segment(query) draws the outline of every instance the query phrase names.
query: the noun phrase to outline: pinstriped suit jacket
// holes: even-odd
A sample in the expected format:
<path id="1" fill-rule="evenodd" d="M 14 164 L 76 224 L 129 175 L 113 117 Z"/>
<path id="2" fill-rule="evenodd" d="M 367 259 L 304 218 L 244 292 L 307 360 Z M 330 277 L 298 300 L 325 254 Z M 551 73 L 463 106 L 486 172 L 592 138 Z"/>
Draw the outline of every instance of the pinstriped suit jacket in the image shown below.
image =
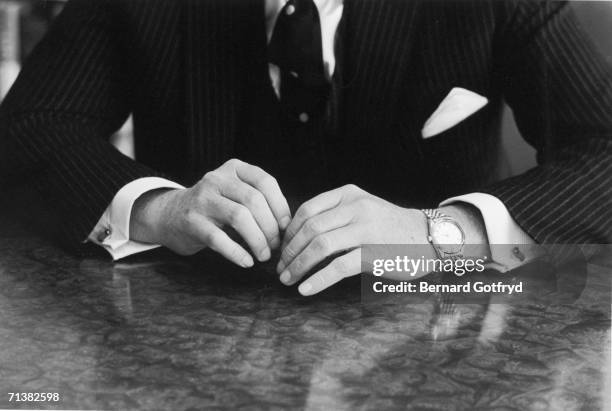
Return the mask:
<path id="1" fill-rule="evenodd" d="M 470 191 L 484 191 L 501 198 L 518 224 L 538 242 L 610 243 L 612 232 L 612 73 L 581 31 L 566 4 L 558 1 L 484 0 L 423 1 L 419 0 L 345 0 L 341 57 L 343 62 L 338 140 L 343 146 L 337 157 L 342 182 L 352 182 L 406 204 L 429 205 L 449 195 Z M 267 72 L 262 0 L 72 0 L 28 60 L 20 76 L 0 109 L 0 181 L 7 191 L 11 186 L 31 191 L 45 211 L 46 221 L 68 245 L 77 245 L 85 238 L 120 187 L 139 177 L 163 174 L 188 183 L 233 155 L 242 112 Z M 503 98 L 511 105 L 523 136 L 538 150 L 538 167 L 510 179 L 495 182 L 495 172 L 499 111 Z M 450 89 L 457 85 L 487 96 L 492 104 L 464 122 L 434 138 L 423 141 L 419 129 Z M 108 136 L 121 125 L 131 111 L 135 118 L 137 163 L 119 154 L 107 142 Z"/>

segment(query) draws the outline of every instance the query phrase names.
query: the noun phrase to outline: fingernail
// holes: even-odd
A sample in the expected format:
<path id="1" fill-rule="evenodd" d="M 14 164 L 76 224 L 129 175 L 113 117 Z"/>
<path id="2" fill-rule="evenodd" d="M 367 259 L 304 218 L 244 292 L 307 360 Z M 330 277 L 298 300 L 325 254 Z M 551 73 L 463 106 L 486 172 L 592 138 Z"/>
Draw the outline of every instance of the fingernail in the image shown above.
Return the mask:
<path id="1" fill-rule="evenodd" d="M 267 247 L 262 251 L 260 252 L 259 256 L 259 260 L 262 261 L 267 261 L 271 256 L 271 252 L 269 248 Z"/>
<path id="2" fill-rule="evenodd" d="M 280 223 L 280 228 L 283 230 L 285 230 L 289 224 L 291 219 L 290 218 L 289 216 L 284 216 L 286 217 L 281 218 Z"/>
<path id="3" fill-rule="evenodd" d="M 274 237 L 276 238 L 272 239 L 271 244 L 270 244 L 273 249 L 277 249 L 280 244 L 280 240 L 279 237 Z"/>
<path id="4" fill-rule="evenodd" d="M 291 276 L 289 272 L 288 271 L 284 271 L 280 276 L 280 281 L 288 286 L 291 279 Z"/>
<path id="5" fill-rule="evenodd" d="M 249 268 L 253 266 L 254 264 L 254 262 L 251 256 L 247 254 L 242 259 L 241 263 L 242 267 L 247 268 Z"/>
<path id="6" fill-rule="evenodd" d="M 284 264 L 283 260 L 280 260 L 276 268 L 277 273 L 281 273 L 285 268 L 285 262 Z"/>
<path id="7" fill-rule="evenodd" d="M 311 284 L 307 282 L 303 283 L 298 287 L 298 290 L 302 295 L 307 296 L 311 292 L 312 288 L 313 288 Z"/>

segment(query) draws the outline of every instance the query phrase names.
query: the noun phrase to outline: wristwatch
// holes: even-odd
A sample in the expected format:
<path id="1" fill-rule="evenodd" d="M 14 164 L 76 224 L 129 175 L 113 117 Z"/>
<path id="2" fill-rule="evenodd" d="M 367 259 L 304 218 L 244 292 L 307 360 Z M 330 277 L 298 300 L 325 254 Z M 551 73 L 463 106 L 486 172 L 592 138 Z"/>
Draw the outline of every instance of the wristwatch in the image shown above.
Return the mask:
<path id="1" fill-rule="evenodd" d="M 453 218 L 446 215 L 435 209 L 423 209 L 422 211 L 427 218 L 428 232 L 427 240 L 433 247 L 438 257 L 442 260 L 454 260 L 463 259 L 463 250 L 465 242 L 465 235 L 459 224 Z"/>

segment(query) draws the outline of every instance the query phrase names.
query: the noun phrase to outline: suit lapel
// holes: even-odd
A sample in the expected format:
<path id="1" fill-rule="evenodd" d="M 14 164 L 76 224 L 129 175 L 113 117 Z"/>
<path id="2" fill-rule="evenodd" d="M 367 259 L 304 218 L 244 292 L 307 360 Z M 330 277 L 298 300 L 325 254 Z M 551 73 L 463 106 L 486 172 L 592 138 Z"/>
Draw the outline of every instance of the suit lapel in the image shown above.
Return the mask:
<path id="1" fill-rule="evenodd" d="M 344 77 L 346 126 L 348 137 L 354 141 L 356 135 L 366 136 L 381 135 L 381 131 L 389 127 L 394 113 L 393 107 L 399 95 L 397 91 L 408 64 L 413 42 L 413 34 L 420 0 L 345 0 L 345 23 L 345 73 Z M 372 142 L 360 141 L 366 146 L 357 148 L 361 153 Z"/>
<path id="2" fill-rule="evenodd" d="M 263 0 L 185 0 L 184 14 L 185 60 L 186 125 L 190 155 L 189 162 L 190 173 L 198 175 L 219 165 L 233 154 L 238 122 L 245 95 L 245 87 L 255 68 L 261 69 L 266 55 L 260 51 L 265 49 L 265 29 Z"/>

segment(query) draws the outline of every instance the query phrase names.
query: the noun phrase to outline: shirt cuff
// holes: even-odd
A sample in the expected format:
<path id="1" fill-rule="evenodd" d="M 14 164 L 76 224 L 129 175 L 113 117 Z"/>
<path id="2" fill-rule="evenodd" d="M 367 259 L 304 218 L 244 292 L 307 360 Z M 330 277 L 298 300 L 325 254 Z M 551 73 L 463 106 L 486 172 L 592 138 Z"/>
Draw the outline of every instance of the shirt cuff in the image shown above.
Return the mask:
<path id="1" fill-rule="evenodd" d="M 171 181 L 157 177 L 145 177 L 133 181 L 125 185 L 119 190 L 86 240 L 99 245 L 109 252 L 114 261 L 138 253 L 160 247 L 160 245 L 144 243 L 131 240 L 129 236 L 130 218 L 133 205 L 138 198 L 145 193 L 153 190 L 165 188 L 172 189 L 180 189 L 185 187 Z"/>
<path id="2" fill-rule="evenodd" d="M 539 258 L 544 254 L 541 248 L 535 242 L 514 220 L 501 200 L 489 194 L 477 192 L 451 198 L 439 204 L 443 206 L 458 202 L 468 203 L 479 209 L 483 219 L 490 248 L 492 262 L 487 266 L 502 272 L 508 271 Z"/>

